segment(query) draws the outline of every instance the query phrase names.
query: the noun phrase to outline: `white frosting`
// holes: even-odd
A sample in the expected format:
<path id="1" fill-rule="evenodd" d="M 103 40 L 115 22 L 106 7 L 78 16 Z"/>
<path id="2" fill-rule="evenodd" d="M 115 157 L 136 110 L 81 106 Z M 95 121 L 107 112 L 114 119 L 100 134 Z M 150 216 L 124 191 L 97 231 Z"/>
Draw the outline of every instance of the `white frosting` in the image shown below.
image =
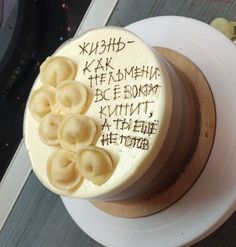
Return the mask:
<path id="1" fill-rule="evenodd" d="M 85 178 L 79 188 L 69 194 L 70 196 L 84 198 L 97 199 L 118 193 L 126 189 L 140 178 L 150 166 L 161 148 L 168 131 L 172 110 L 172 91 L 168 75 L 161 61 L 156 52 L 135 35 L 124 29 L 111 27 L 106 27 L 89 31 L 77 38 L 67 42 L 56 51 L 54 56 L 64 56 L 70 58 L 77 66 L 78 70 L 74 80 L 78 81 L 87 87 L 92 97 L 86 116 L 90 117 L 95 120 L 98 126 L 102 126 L 101 134 L 98 139 L 96 145 L 109 153 L 115 165 L 114 171 L 108 180 L 101 185 L 97 185 Z M 46 166 L 48 156 L 56 149 L 42 143 L 38 137 L 38 124 L 31 115 L 27 106 L 24 124 L 25 139 L 34 171 L 45 186 L 57 193 L 68 195 L 52 186 L 48 179 Z M 42 85 L 37 77 L 33 90 Z M 161 169 L 162 164 L 156 169 Z"/>

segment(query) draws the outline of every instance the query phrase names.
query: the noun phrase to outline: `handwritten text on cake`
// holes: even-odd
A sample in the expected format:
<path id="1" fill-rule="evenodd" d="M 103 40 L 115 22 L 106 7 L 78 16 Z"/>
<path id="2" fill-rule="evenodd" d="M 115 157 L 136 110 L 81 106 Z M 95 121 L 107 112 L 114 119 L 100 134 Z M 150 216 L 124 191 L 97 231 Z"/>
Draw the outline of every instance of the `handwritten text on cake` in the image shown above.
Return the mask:
<path id="1" fill-rule="evenodd" d="M 81 69 L 89 82 L 90 87 L 93 89 L 94 95 L 93 102 L 99 106 L 97 113 L 101 121 L 102 133 L 100 140 L 102 146 L 115 145 L 123 145 L 127 147 L 137 148 L 147 151 L 150 147 L 149 137 L 158 133 L 159 121 L 156 116 L 154 118 L 155 105 L 160 94 L 161 86 L 159 82 L 160 74 L 159 68 L 149 64 L 133 64 L 129 67 L 121 66 L 116 63 L 117 59 L 131 59 L 127 55 L 126 51 L 136 43 L 132 40 L 125 40 L 122 38 L 114 38 L 112 37 L 107 40 L 96 41 L 92 42 L 85 42 L 79 45 L 79 55 L 86 55 L 86 60 Z M 131 58 L 132 62 L 136 60 Z"/>

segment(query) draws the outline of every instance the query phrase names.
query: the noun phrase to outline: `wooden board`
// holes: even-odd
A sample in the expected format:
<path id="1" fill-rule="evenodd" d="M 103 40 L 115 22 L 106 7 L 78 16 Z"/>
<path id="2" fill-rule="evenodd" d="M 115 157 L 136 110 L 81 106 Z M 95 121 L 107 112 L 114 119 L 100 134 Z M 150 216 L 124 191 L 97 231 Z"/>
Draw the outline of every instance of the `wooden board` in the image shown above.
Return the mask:
<path id="1" fill-rule="evenodd" d="M 211 151 L 214 139 L 216 124 L 216 114 L 213 96 L 206 79 L 199 69 L 188 59 L 182 55 L 172 50 L 164 48 L 156 48 L 172 65 L 186 86 L 192 89 L 197 99 L 199 106 L 199 122 L 200 120 L 199 129 L 199 134 L 195 148 L 195 150 L 188 162 L 184 170 L 175 182 L 161 192 L 145 197 L 119 201 L 107 202 L 93 201 L 92 203 L 98 208 L 112 215 L 131 218 L 132 217 L 142 217 L 156 213 L 166 208 L 174 203 L 184 195 L 191 187 L 200 175 L 206 164 Z"/>

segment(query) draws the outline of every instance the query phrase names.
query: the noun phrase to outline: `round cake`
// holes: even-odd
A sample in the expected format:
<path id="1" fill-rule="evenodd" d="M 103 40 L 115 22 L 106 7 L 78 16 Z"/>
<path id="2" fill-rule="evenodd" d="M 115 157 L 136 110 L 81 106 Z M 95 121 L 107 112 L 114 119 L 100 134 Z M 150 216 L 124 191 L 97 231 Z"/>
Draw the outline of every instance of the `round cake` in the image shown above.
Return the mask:
<path id="1" fill-rule="evenodd" d="M 191 150 L 195 131 L 195 108 L 192 95 L 179 78 L 169 63 L 151 47 L 146 44 L 138 37 L 125 29 L 114 27 L 104 27 L 91 30 L 77 37 L 66 42 L 56 50 L 54 54 L 46 59 L 40 67 L 40 72 L 33 87 L 26 107 L 24 123 L 24 136 L 34 172 L 42 183 L 50 190 L 60 195 L 93 200 L 103 200 L 107 201 L 133 198 L 148 193 L 153 193 L 164 189 L 178 177 Z"/>

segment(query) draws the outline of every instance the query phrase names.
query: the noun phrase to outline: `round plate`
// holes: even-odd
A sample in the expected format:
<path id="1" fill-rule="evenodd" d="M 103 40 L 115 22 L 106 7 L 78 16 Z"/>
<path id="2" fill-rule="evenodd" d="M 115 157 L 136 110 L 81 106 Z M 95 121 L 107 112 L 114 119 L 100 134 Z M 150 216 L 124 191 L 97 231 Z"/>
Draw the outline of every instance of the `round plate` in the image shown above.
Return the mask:
<path id="1" fill-rule="evenodd" d="M 105 246 L 120 246 L 124 247 L 141 246 L 161 246 L 176 246 L 190 244 L 198 241 L 208 235 L 218 227 L 234 212 L 236 205 L 236 133 L 235 129 L 236 117 L 236 48 L 231 41 L 218 31 L 208 25 L 196 20 L 182 17 L 166 16 L 146 19 L 127 26 L 127 29 L 135 33 L 151 45 L 169 48 L 177 51 L 193 61 L 202 71 L 209 83 L 215 99 L 217 122 L 215 140 L 212 151 L 205 169 L 195 184 L 184 197 L 168 208 L 154 215 L 135 219 L 114 217 L 101 211 L 86 200 L 61 198 L 74 221 L 91 237 Z"/>

